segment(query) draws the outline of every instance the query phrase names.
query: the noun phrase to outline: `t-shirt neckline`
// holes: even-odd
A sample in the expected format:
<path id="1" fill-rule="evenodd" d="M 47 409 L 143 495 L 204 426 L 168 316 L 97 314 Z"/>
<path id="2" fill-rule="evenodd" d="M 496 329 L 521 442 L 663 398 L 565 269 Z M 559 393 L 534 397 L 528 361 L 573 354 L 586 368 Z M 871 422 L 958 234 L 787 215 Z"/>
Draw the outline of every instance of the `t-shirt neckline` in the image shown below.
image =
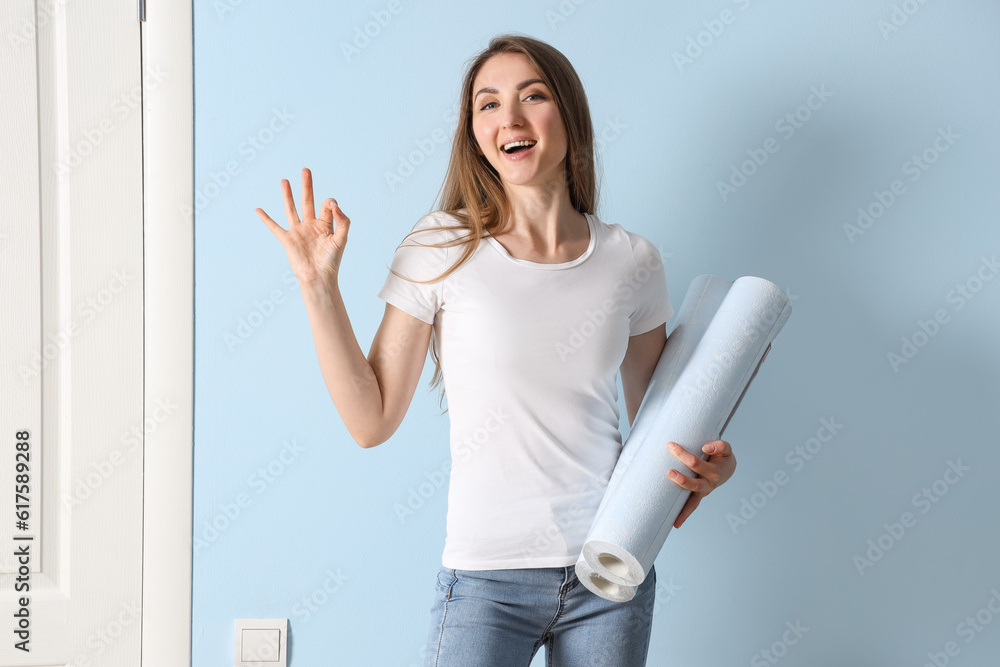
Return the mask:
<path id="1" fill-rule="evenodd" d="M 547 270 L 559 270 L 571 268 L 580 264 L 592 255 L 597 243 L 596 238 L 597 234 L 596 225 L 590 213 L 584 212 L 590 232 L 590 238 L 588 246 L 584 253 L 578 257 L 567 262 L 557 263 L 542 263 L 513 257 L 493 236 L 487 232 L 487 241 L 504 257 L 513 263 L 532 268 Z"/>

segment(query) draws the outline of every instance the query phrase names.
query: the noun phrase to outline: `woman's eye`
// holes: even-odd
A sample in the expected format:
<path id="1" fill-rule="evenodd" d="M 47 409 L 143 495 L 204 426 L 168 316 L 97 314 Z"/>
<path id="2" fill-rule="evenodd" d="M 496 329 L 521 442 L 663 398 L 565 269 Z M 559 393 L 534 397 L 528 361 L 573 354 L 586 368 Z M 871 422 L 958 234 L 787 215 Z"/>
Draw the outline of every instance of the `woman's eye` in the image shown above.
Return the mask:
<path id="1" fill-rule="evenodd" d="M 544 99 L 543 95 L 536 93 L 532 93 L 525 98 L 526 100 L 532 97 L 538 97 Z M 490 102 L 483 106 L 480 110 L 482 111 L 487 109 L 491 105 L 496 103 L 494 102 Z"/>

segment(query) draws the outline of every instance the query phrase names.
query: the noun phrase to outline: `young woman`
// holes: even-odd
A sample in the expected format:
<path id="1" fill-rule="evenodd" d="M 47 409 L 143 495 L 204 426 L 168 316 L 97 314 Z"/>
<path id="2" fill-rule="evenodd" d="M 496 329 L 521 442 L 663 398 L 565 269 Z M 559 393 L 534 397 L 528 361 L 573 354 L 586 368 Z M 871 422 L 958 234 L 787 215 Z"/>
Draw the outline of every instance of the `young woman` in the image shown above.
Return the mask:
<path id="1" fill-rule="evenodd" d="M 440 208 L 423 217 L 398 247 L 379 297 L 386 301 L 384 317 L 366 360 L 355 338 L 336 280 L 351 224 L 334 199 L 326 199 L 316 216 L 309 169 L 303 169 L 302 220 L 297 215 L 288 180 L 281 180 L 290 229 L 284 230 L 258 207 L 257 213 L 282 243 L 302 289 L 325 382 L 338 411 L 357 444 L 368 449 L 388 440 L 401 423 L 421 374 L 429 344 L 436 366 L 432 387 L 442 379 L 449 400 L 451 455 L 446 542 L 439 570 L 428 641 L 427 664 L 436 667 L 526 667 L 543 644 L 549 666 L 644 666 L 649 642 L 656 579 L 654 567 L 629 602 L 611 602 L 592 593 L 577 580 L 574 567 L 621 449 L 616 377 L 620 370 L 630 425 L 634 419 L 666 340 L 665 324 L 673 312 L 658 251 L 647 239 L 597 217 L 592 123 L 583 86 L 566 56 L 547 44 L 525 36 L 501 34 L 470 63 L 463 82 L 461 110 Z M 698 477 L 672 472 L 665 481 L 693 491 L 674 525 L 679 528 L 704 497 L 734 474 L 736 462 L 728 441 L 706 443 L 707 461 L 664 442 Z M 408 242 L 417 231 L 429 237 L 422 242 Z"/>

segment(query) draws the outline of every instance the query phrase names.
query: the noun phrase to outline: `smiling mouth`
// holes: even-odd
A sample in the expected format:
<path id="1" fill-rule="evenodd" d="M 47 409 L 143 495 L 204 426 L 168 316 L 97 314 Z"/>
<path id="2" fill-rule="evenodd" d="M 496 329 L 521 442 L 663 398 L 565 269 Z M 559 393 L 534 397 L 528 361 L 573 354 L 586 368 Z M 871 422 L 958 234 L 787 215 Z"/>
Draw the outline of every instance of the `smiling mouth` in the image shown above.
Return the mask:
<path id="1" fill-rule="evenodd" d="M 515 146 L 510 150 L 503 148 L 500 149 L 508 155 L 512 155 L 529 150 L 535 146 L 538 142 L 535 142 L 529 145 L 520 144 Z"/>
<path id="2" fill-rule="evenodd" d="M 515 150 L 511 152 L 501 149 L 506 158 L 511 161 L 517 161 L 524 158 L 533 152 L 534 149 L 537 145 L 537 141 L 535 144 L 525 147 L 515 147 Z"/>

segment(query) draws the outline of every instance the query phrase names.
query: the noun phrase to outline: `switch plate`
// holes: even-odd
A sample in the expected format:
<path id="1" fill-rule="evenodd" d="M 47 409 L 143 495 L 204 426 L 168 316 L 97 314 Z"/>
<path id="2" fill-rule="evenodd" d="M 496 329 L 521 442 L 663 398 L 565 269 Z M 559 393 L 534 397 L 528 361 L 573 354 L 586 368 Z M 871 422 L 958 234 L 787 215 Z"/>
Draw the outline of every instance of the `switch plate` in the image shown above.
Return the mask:
<path id="1" fill-rule="evenodd" d="M 286 667 L 286 656 L 288 619 L 235 619 L 235 667 Z"/>

